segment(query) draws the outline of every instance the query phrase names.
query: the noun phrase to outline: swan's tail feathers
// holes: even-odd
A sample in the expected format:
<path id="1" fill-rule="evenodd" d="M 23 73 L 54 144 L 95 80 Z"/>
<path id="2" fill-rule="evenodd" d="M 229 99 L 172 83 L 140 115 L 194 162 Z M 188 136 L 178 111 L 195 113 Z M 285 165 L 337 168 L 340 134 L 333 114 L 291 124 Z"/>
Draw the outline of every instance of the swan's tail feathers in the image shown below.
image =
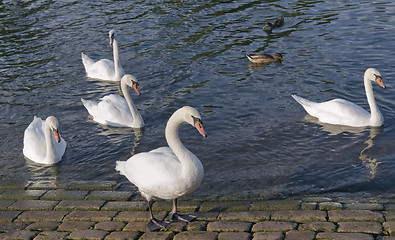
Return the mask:
<path id="1" fill-rule="evenodd" d="M 87 109 L 90 114 L 93 115 L 92 110 L 96 104 L 95 102 L 88 100 L 84 100 L 86 99 L 81 98 L 81 101 L 86 109 Z"/>
<path id="2" fill-rule="evenodd" d="M 85 67 L 86 70 L 87 68 L 87 67 L 95 63 L 95 61 L 86 55 L 82 52 L 81 51 L 81 56 L 83 64 Z"/>
<path id="3" fill-rule="evenodd" d="M 296 101 L 304 107 L 305 107 L 308 106 L 306 107 L 313 105 L 311 104 L 315 102 L 313 102 L 304 98 L 294 95 L 291 95 Z"/>
<path id="4" fill-rule="evenodd" d="M 253 61 L 253 57 L 252 59 L 251 55 L 246 55 L 246 57 L 247 57 L 249 61 Z"/>
<path id="5" fill-rule="evenodd" d="M 127 161 L 126 163 L 126 161 L 116 161 L 116 165 L 115 170 L 120 172 L 120 174 L 125 176 L 126 174 L 125 170 L 126 166 Z"/>

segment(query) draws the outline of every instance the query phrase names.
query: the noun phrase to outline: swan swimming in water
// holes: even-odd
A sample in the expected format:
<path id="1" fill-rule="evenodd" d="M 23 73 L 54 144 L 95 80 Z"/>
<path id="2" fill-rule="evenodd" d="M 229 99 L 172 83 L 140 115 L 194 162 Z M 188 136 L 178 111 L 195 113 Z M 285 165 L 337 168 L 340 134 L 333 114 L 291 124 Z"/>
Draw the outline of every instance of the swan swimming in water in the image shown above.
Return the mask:
<path id="1" fill-rule="evenodd" d="M 106 59 L 102 59 L 96 62 L 82 52 L 81 55 L 83 64 L 88 77 L 93 78 L 109 81 L 120 81 L 125 72 L 122 67 L 119 60 L 118 47 L 117 39 L 116 38 L 116 34 L 114 30 L 109 31 L 110 45 L 114 46 L 113 47 L 113 54 L 114 62 L 110 60 Z"/>
<path id="2" fill-rule="evenodd" d="M 33 120 L 25 131 L 24 134 L 23 149 L 23 153 L 25 157 L 37 163 L 50 165 L 59 162 L 64 154 L 66 147 L 66 141 L 60 136 L 59 131 L 59 124 L 56 118 L 52 116 L 47 117 L 45 121 L 35 116 Z"/>
<path id="3" fill-rule="evenodd" d="M 181 143 L 178 132 L 179 128 L 182 123 L 188 123 L 197 128 L 200 134 L 205 137 L 207 136 L 203 128 L 201 117 L 197 110 L 188 106 L 184 106 L 173 113 L 167 123 L 165 130 L 165 136 L 169 147 L 161 147 L 148 152 L 139 153 L 133 156 L 126 161 L 116 161 L 116 169 L 138 188 L 142 195 L 147 199 L 149 208 L 150 218 L 147 228 L 151 231 L 157 230 L 166 227 L 168 223 L 164 221 L 156 219 L 153 215 L 152 211 L 153 199 L 157 198 L 173 200 L 173 208 L 170 214 L 172 221 L 183 221 L 188 222 L 193 220 L 197 217 L 190 215 L 185 215 L 177 213 L 177 198 L 178 198 L 194 191 L 198 188 L 202 180 L 204 172 L 202 164 L 198 158 Z"/>
<path id="4" fill-rule="evenodd" d="M 80 98 L 85 108 L 88 110 L 89 114 L 93 116 L 93 120 L 99 123 L 108 125 L 116 127 L 124 127 L 141 128 L 145 126 L 144 120 L 133 102 L 131 98 L 128 90 L 128 86 L 132 87 L 136 92 L 139 96 L 141 94 L 138 87 L 138 82 L 136 78 L 129 74 L 125 74 L 122 78 L 121 83 L 121 89 L 123 94 L 125 98 L 115 94 L 108 95 L 102 98 L 100 102 L 96 102 Z"/>
<path id="5" fill-rule="evenodd" d="M 341 99 L 334 99 L 326 102 L 318 103 L 293 95 L 291 96 L 299 103 L 300 103 L 307 113 L 317 118 L 322 122 L 331 124 L 357 127 L 374 126 L 372 127 L 382 126 L 384 123 L 384 118 L 377 106 L 374 96 L 372 86 L 372 82 L 377 82 L 381 87 L 385 88 L 381 75 L 377 69 L 373 68 L 369 68 L 365 71 L 364 78 L 364 84 L 367 98 L 370 109 L 370 113 L 354 103 Z"/>

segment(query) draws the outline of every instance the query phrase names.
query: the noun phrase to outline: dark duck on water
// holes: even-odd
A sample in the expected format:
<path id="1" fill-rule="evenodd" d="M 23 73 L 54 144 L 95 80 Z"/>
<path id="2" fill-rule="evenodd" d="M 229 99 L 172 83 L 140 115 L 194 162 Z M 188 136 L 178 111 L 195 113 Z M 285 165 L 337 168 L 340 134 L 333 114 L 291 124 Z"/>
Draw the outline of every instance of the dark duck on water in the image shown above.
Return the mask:
<path id="1" fill-rule="evenodd" d="M 275 28 L 280 27 L 284 25 L 284 19 L 283 17 L 279 17 L 281 18 L 277 19 L 271 23 L 269 22 L 267 22 L 263 28 L 264 29 L 266 29 L 267 27 L 271 28 L 269 29 L 270 31 L 273 30 Z"/>

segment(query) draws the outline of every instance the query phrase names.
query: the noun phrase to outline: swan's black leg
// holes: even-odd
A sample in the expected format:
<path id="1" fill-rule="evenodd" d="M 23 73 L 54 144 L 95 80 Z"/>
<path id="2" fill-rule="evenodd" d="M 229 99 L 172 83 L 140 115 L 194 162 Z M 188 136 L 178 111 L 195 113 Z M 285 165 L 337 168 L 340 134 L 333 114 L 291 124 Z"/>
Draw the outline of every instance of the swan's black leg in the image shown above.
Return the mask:
<path id="1" fill-rule="evenodd" d="M 168 226 L 168 222 L 163 221 L 156 218 L 154 216 L 152 212 L 152 206 L 154 202 L 155 201 L 150 200 L 149 202 L 148 200 L 148 205 L 149 209 L 150 217 L 151 218 L 148 224 L 147 223 L 147 228 L 149 231 L 153 231 L 158 230 L 164 228 L 166 228 Z"/>
<path id="2" fill-rule="evenodd" d="M 173 202 L 173 208 L 171 212 L 170 213 L 170 221 L 175 222 L 183 221 L 184 222 L 190 222 L 197 218 L 196 217 L 196 216 L 191 215 L 187 214 L 179 214 L 177 211 L 177 199 L 174 199 Z"/>

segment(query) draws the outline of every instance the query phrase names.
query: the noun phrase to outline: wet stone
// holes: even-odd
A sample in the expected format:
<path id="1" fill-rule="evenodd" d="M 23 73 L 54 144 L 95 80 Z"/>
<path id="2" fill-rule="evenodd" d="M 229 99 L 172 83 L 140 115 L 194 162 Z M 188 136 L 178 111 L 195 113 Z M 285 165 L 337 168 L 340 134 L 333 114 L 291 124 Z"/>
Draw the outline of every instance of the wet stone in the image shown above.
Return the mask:
<path id="1" fill-rule="evenodd" d="M 345 233 L 327 232 L 319 232 L 321 233 L 317 233 L 316 238 L 318 240 L 374 240 L 373 236 L 369 234 L 359 233 Z"/>
<path id="2" fill-rule="evenodd" d="M 105 201 L 99 200 L 62 200 L 55 208 L 55 210 L 99 210 L 105 203 Z"/>
<path id="3" fill-rule="evenodd" d="M 12 222 L 20 213 L 21 215 L 21 211 L 0 211 L 0 223 L 3 222 Z"/>
<path id="4" fill-rule="evenodd" d="M 0 210 L 6 210 L 8 207 L 9 206 L 16 201 L 12 200 L 0 200 Z"/>
<path id="5" fill-rule="evenodd" d="M 214 232 L 196 231 L 188 231 L 186 232 L 181 232 L 174 236 L 173 240 L 203 240 L 201 239 L 208 240 L 217 240 L 218 233 Z"/>
<path id="6" fill-rule="evenodd" d="M 338 224 L 339 226 L 337 231 L 340 232 L 349 232 L 362 233 L 381 234 L 382 232 L 382 228 L 381 223 L 375 222 L 339 222 Z"/>
<path id="7" fill-rule="evenodd" d="M 318 209 L 321 210 L 339 210 L 343 208 L 343 205 L 341 203 L 337 202 L 321 202 L 320 204 L 319 202 Z"/>
<path id="8" fill-rule="evenodd" d="M 268 231 L 287 231 L 292 230 L 296 228 L 297 224 L 292 222 L 287 222 L 269 221 L 265 221 L 263 222 L 259 222 L 254 225 L 253 224 L 252 230 L 253 232 Z"/>
<path id="9" fill-rule="evenodd" d="M 58 239 L 65 239 L 69 234 L 69 232 L 51 231 L 43 231 L 45 232 L 41 232 L 33 239 L 36 240 L 41 240 Z"/>
<path id="10" fill-rule="evenodd" d="M 12 210 L 52 210 L 58 203 L 58 201 L 53 201 L 35 200 L 18 200 L 9 206 L 9 209 Z"/>
<path id="11" fill-rule="evenodd" d="M 106 239 L 104 240 L 137 240 L 140 236 L 141 235 L 140 232 L 112 232 L 104 238 Z"/>
<path id="12" fill-rule="evenodd" d="M 0 199 L 11 200 L 26 200 L 28 199 L 33 200 L 37 200 L 42 196 L 45 194 L 46 190 L 9 190 L 4 192 L 0 195 Z"/>
<path id="13" fill-rule="evenodd" d="M 319 232 L 325 231 L 326 232 L 331 232 L 335 231 L 336 227 L 337 226 L 333 223 L 331 222 L 320 221 L 316 222 L 309 222 L 299 225 L 298 230 L 305 231 L 305 230 L 309 230 Z"/>
<path id="14" fill-rule="evenodd" d="M 147 232 L 143 234 L 139 240 L 171 240 L 173 238 L 174 234 L 175 233 L 169 232 Z"/>
<path id="15" fill-rule="evenodd" d="M 147 202 L 137 201 L 126 202 L 114 201 L 109 201 L 111 202 L 107 202 L 102 208 L 102 210 L 106 210 L 125 211 L 145 211 L 148 209 L 148 205 Z"/>
<path id="16" fill-rule="evenodd" d="M 64 218 L 64 221 L 109 221 L 118 213 L 115 211 L 73 211 Z"/>
<path id="17" fill-rule="evenodd" d="M 71 231 L 80 230 L 91 229 L 94 225 L 95 224 L 94 222 L 80 221 L 71 221 L 67 222 L 64 222 L 60 225 L 58 229 L 61 231 Z"/>
<path id="18" fill-rule="evenodd" d="M 300 200 L 272 200 L 270 201 L 261 201 L 253 202 L 252 201 L 250 210 L 295 210 L 300 208 L 301 202 Z"/>
<path id="19" fill-rule="evenodd" d="M 29 240 L 36 236 L 39 233 L 35 231 L 25 230 L 17 230 L 19 231 L 14 231 L 5 233 L 1 233 L 0 235 L 0 239 L 12 239 L 25 240 Z"/>
<path id="20" fill-rule="evenodd" d="M 124 192 L 118 191 L 108 191 L 100 190 L 96 190 L 91 192 L 86 196 L 86 199 L 91 200 L 98 200 L 117 201 L 126 201 L 130 199 L 133 195 L 135 193 L 130 192 L 122 191 Z"/>
<path id="21" fill-rule="evenodd" d="M 270 212 L 268 211 L 248 211 L 246 212 L 224 212 L 219 214 L 218 218 L 222 220 L 237 220 L 255 222 L 269 220 L 270 218 Z"/>
<path id="22" fill-rule="evenodd" d="M 22 230 L 26 228 L 30 223 L 25 223 L 7 222 L 3 222 L 5 223 L 0 223 L 0 232 L 7 232 L 11 231 Z"/>
<path id="23" fill-rule="evenodd" d="M 308 240 L 314 240 L 315 238 L 316 233 L 312 231 L 301 231 L 291 230 L 286 233 L 285 240 L 301 240 L 299 239 Z"/>
<path id="24" fill-rule="evenodd" d="M 283 240 L 284 238 L 284 234 L 281 232 L 258 232 L 253 234 L 253 240 Z"/>
<path id="25" fill-rule="evenodd" d="M 129 222 L 123 229 L 123 231 L 134 231 L 143 232 L 148 231 L 147 228 L 147 223 L 149 222 Z"/>
<path id="26" fill-rule="evenodd" d="M 233 201 L 219 202 L 215 201 L 216 202 L 210 202 L 206 201 L 208 202 L 203 202 L 200 207 L 199 211 L 204 212 L 215 212 L 234 211 L 246 211 L 250 208 L 250 203 L 246 201 Z"/>
<path id="27" fill-rule="evenodd" d="M 51 221 L 55 222 L 59 222 L 69 213 L 66 211 L 25 211 L 19 215 L 15 221 L 18 222 L 51 222 Z"/>
<path id="28" fill-rule="evenodd" d="M 345 203 L 344 209 L 349 210 L 366 210 L 379 211 L 383 211 L 384 209 L 384 205 L 380 203 L 347 203 L 346 205 Z"/>
<path id="29" fill-rule="evenodd" d="M 384 220 L 383 214 L 379 212 L 375 212 L 368 210 L 329 210 L 328 213 L 329 221 L 335 222 L 348 221 L 376 221 L 383 222 Z"/>
<path id="30" fill-rule="evenodd" d="M 104 238 L 108 233 L 109 232 L 98 230 L 78 230 L 71 233 L 70 232 L 69 238 L 74 239 L 81 239 L 87 240 L 85 239 L 99 240 L 104 239 Z"/>
<path id="31" fill-rule="evenodd" d="M 207 230 L 210 231 L 226 231 L 245 232 L 249 232 L 251 228 L 252 224 L 253 223 L 245 222 L 239 222 L 221 221 L 218 221 L 214 222 L 210 222 L 207 227 Z"/>
<path id="32" fill-rule="evenodd" d="M 250 240 L 251 238 L 251 234 L 246 232 L 220 232 L 218 236 L 218 240 L 230 240 L 228 239 L 237 240 Z"/>
<path id="33" fill-rule="evenodd" d="M 61 223 L 59 222 L 35 222 L 37 223 L 33 223 L 26 227 L 27 230 L 47 231 L 56 230 Z"/>
<path id="34" fill-rule="evenodd" d="M 271 216 L 271 220 L 278 221 L 289 221 L 299 222 L 320 221 L 326 221 L 326 219 L 327 215 L 325 211 L 309 210 L 285 210 L 281 211 L 277 211 L 273 212 Z"/>
<path id="35" fill-rule="evenodd" d="M 81 200 L 85 198 L 89 192 L 89 191 L 69 190 L 48 190 L 42 197 L 41 199 L 44 200 Z"/>

